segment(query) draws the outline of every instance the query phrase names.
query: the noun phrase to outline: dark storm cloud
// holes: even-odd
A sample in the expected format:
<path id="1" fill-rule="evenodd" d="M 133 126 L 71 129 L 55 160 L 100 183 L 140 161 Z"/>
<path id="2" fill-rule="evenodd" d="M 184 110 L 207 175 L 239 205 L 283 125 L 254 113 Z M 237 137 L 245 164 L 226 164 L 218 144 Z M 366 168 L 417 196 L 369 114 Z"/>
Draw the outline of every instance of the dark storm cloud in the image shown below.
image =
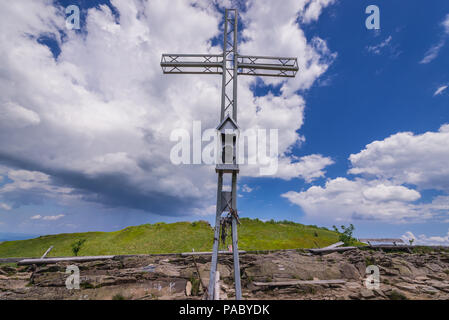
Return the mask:
<path id="1" fill-rule="evenodd" d="M 191 214 L 193 208 L 198 199 L 190 197 L 183 198 L 171 196 L 158 191 L 144 192 L 141 190 L 131 181 L 127 175 L 120 173 L 99 174 L 94 176 L 89 176 L 83 173 L 69 170 L 57 170 L 45 167 L 27 159 L 23 159 L 0 152 L 0 164 L 16 169 L 41 172 L 50 176 L 50 183 L 55 186 L 62 187 L 66 187 L 74 189 L 72 194 L 81 196 L 83 200 L 96 203 L 100 203 L 107 207 L 121 207 L 141 210 L 159 215 L 170 216 L 179 216 Z M 42 203 L 42 191 L 32 190 L 12 192 L 7 194 L 9 200 L 14 203 L 15 208 L 21 205 Z"/>

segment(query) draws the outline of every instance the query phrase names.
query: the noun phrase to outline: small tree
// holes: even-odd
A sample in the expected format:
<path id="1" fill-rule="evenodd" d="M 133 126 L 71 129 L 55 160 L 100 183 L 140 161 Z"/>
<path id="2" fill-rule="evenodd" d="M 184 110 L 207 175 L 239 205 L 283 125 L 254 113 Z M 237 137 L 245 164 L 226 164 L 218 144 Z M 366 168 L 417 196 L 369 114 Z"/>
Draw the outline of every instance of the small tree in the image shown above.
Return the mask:
<path id="1" fill-rule="evenodd" d="M 415 239 L 409 239 L 410 246 L 414 246 L 413 245 L 415 241 Z"/>
<path id="2" fill-rule="evenodd" d="M 74 255 L 74 256 L 78 256 L 78 254 L 81 249 L 81 248 L 86 241 L 84 238 L 73 243 L 71 247 L 72 247 L 72 251 Z"/>
<path id="3" fill-rule="evenodd" d="M 345 227 L 343 224 L 341 227 L 341 231 L 335 226 L 333 226 L 333 228 L 339 235 L 339 241 L 343 242 L 345 246 L 349 246 L 354 244 L 356 241 L 353 237 L 353 232 L 355 228 L 353 224 L 349 224 L 351 225 L 349 227 Z"/>

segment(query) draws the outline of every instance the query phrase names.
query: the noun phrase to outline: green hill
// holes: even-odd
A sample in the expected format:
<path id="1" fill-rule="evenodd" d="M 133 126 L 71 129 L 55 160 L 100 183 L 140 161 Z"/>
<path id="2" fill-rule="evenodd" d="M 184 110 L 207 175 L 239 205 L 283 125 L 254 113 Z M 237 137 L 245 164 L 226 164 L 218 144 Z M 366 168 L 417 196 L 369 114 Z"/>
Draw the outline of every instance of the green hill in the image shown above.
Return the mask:
<path id="1" fill-rule="evenodd" d="M 184 222 L 169 224 L 162 223 L 129 227 L 123 230 L 114 232 L 95 232 L 71 234 L 62 234 L 46 236 L 28 240 L 4 242 L 0 244 L 0 257 L 40 257 L 52 244 L 54 248 L 48 256 L 73 256 L 71 245 L 76 241 L 82 239 L 86 240 L 78 255 L 108 255 L 131 254 L 177 253 L 195 251 L 212 251 L 213 228 L 206 222 L 200 222 Z M 338 242 L 338 234 L 327 229 L 304 225 L 286 221 L 280 222 L 265 222 L 243 218 L 239 227 L 239 249 L 251 251 L 256 250 L 271 250 L 322 247 Z"/>

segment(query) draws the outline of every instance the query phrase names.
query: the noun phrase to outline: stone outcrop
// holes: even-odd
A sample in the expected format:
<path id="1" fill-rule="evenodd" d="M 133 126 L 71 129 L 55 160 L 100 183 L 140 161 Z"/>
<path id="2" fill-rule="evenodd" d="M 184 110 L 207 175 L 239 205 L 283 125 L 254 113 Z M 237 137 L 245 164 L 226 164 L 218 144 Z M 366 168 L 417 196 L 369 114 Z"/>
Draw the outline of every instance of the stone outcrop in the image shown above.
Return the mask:
<path id="1" fill-rule="evenodd" d="M 404 252 L 382 252 L 371 250 L 356 250 L 319 256 L 315 256 L 303 251 L 288 250 L 273 253 L 241 255 L 241 267 L 243 294 L 244 299 L 324 299 L 328 300 L 369 299 L 449 299 L 449 253 L 444 250 L 412 253 Z M 192 257 L 171 256 L 122 256 L 112 260 L 89 262 L 77 264 L 80 271 L 80 290 L 66 288 L 66 280 L 69 275 L 66 271 L 68 263 L 61 263 L 53 265 L 18 267 L 11 265 L 0 265 L 0 299 L 202 299 L 209 279 L 210 256 L 196 256 L 196 266 Z M 220 256 L 219 267 L 221 278 L 221 297 L 234 299 L 233 263 L 231 256 Z M 345 284 L 306 284 L 283 286 L 257 286 L 258 282 L 280 282 L 300 280 L 334 280 L 345 279 Z M 380 273 L 380 288 L 371 290 L 365 286 L 366 267 L 370 265 L 378 266 Z"/>

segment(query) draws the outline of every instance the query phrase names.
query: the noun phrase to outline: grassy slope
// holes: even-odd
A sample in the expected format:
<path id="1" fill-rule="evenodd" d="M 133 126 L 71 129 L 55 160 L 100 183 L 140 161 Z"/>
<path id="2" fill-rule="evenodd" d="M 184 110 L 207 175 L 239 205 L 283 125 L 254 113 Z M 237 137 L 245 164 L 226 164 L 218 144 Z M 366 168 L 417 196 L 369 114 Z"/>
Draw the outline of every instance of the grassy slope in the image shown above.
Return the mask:
<path id="1" fill-rule="evenodd" d="M 212 247 L 213 229 L 205 222 L 190 223 L 185 221 L 180 223 L 145 225 L 127 228 L 123 230 L 114 232 L 94 232 L 78 234 L 63 234 L 39 237 L 35 239 L 0 243 L 0 257 L 39 257 L 53 244 L 54 248 L 48 256 L 72 256 L 71 244 L 79 239 L 87 239 L 79 254 L 80 255 L 134 254 L 171 253 L 189 252 L 193 248 L 197 251 L 210 251 Z M 242 223 L 239 227 L 239 247 L 243 250 L 266 250 L 287 249 L 321 247 L 329 245 L 338 241 L 338 236 L 335 232 L 311 226 L 289 223 L 266 223 L 256 220 L 242 219 Z"/>

